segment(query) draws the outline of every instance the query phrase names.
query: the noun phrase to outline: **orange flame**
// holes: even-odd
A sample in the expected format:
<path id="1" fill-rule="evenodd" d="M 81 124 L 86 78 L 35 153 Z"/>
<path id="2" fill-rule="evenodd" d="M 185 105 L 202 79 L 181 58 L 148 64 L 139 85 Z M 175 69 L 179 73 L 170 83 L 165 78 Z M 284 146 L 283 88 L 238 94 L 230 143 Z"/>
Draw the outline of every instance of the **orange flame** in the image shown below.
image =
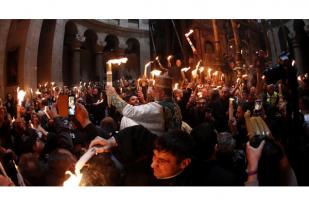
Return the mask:
<path id="1" fill-rule="evenodd" d="M 191 67 L 184 67 L 186 68 L 182 68 L 181 71 L 186 72 L 191 69 L 189 68 Z"/>
<path id="2" fill-rule="evenodd" d="M 26 94 L 27 93 L 23 90 L 19 90 L 19 86 L 18 89 L 18 93 L 17 97 L 18 101 L 18 105 L 21 106 L 22 102 L 23 101 Z"/>
<path id="3" fill-rule="evenodd" d="M 177 90 L 179 85 L 179 83 L 175 83 L 174 88 L 174 90 Z"/>
<path id="4" fill-rule="evenodd" d="M 109 62 L 106 63 L 111 64 L 116 64 L 120 65 L 122 63 L 126 63 L 128 59 L 129 58 L 124 57 L 126 58 L 112 59 L 107 61 Z"/>
<path id="5" fill-rule="evenodd" d="M 187 37 L 188 37 L 194 32 L 191 28 L 189 32 L 184 35 Z"/>
<path id="6" fill-rule="evenodd" d="M 156 76 L 160 75 L 162 71 L 158 70 L 155 70 L 151 71 L 151 73 L 153 77 Z"/>

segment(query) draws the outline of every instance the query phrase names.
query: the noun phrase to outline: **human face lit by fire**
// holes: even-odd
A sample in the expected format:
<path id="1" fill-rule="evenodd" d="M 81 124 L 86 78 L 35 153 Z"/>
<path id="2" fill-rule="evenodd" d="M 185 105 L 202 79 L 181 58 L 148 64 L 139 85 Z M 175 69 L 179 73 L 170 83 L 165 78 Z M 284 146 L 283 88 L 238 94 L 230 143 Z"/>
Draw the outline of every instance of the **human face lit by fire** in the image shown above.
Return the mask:
<path id="1" fill-rule="evenodd" d="M 175 156 L 169 152 L 165 151 L 159 151 L 155 149 L 153 155 L 151 167 L 152 167 L 154 176 L 158 179 L 163 179 L 171 177 L 178 174 L 179 173 L 185 169 L 186 165 L 183 164 L 183 161 L 179 162 Z"/>

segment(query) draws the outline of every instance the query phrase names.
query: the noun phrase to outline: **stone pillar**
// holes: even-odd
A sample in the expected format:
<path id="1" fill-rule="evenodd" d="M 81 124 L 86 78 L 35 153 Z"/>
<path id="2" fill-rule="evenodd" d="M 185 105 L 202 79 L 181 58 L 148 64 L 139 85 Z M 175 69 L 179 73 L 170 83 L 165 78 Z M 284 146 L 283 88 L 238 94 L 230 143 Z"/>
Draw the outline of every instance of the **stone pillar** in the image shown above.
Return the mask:
<path id="1" fill-rule="evenodd" d="M 140 38 L 138 39 L 140 44 L 140 74 L 143 74 L 144 70 L 144 65 L 147 64 L 150 60 L 150 41 L 149 37 L 143 37 L 145 38 Z M 150 74 L 150 69 L 148 69 L 148 77 Z"/>
<path id="2" fill-rule="evenodd" d="M 120 19 L 119 26 L 122 27 L 126 27 L 127 29 L 128 25 L 128 19 Z"/>
<path id="3" fill-rule="evenodd" d="M 296 37 L 296 36 L 295 32 L 290 30 L 289 35 L 291 42 L 291 46 L 294 52 L 295 63 L 297 70 L 297 74 L 303 74 L 304 72 L 303 62 L 302 53 L 300 46 L 300 44 Z"/>
<path id="4" fill-rule="evenodd" d="M 5 62 L 6 51 L 7 39 L 9 32 L 11 21 L 12 20 L 0 20 L 0 98 L 4 99 L 6 91 L 6 77 L 5 66 L 4 62 Z"/>
<path id="5" fill-rule="evenodd" d="M 145 19 L 139 19 L 139 29 L 144 30 L 149 30 L 149 20 Z"/>
<path id="6" fill-rule="evenodd" d="M 57 82 L 58 85 L 62 86 L 63 84 L 63 71 L 62 73 L 63 68 L 62 64 L 63 58 L 63 45 L 64 47 L 63 41 L 64 43 L 65 25 L 67 20 L 59 19 L 61 20 L 56 20 L 55 30 L 54 34 L 53 43 L 52 53 L 51 72 L 51 80 Z"/>
<path id="7" fill-rule="evenodd" d="M 42 25 L 43 20 L 35 19 L 34 20 L 30 20 L 29 28 L 28 28 L 23 57 L 24 59 L 23 63 L 21 67 L 20 76 L 19 75 L 20 86 L 26 90 L 26 91 L 30 88 L 31 88 L 36 91 L 37 85 L 37 62 L 38 52 L 39 42 Z"/>
<path id="8" fill-rule="evenodd" d="M 219 36 L 219 32 L 217 24 L 217 21 L 214 19 L 212 19 L 212 24 L 214 36 L 215 50 L 216 55 L 215 60 L 215 64 L 218 68 L 219 67 L 221 66 L 221 50 Z"/>
<path id="9" fill-rule="evenodd" d="M 81 78 L 80 73 L 81 75 L 80 66 L 80 58 L 81 46 L 85 40 L 85 37 L 81 36 L 77 34 L 76 37 L 76 38 L 71 44 L 73 52 L 72 59 L 72 71 L 71 69 L 72 76 L 72 80 L 71 82 L 74 86 L 74 84 L 78 84 Z"/>
<path id="10" fill-rule="evenodd" d="M 278 57 L 276 53 L 275 45 L 272 35 L 272 31 L 270 30 L 268 31 L 267 32 L 267 36 L 269 41 L 271 56 L 273 66 L 274 65 L 278 62 Z"/>
<path id="11" fill-rule="evenodd" d="M 99 77 L 99 81 L 102 82 L 103 80 L 103 72 L 104 68 L 103 63 L 103 49 L 104 47 L 102 42 L 100 41 L 99 40 L 96 46 L 96 72 L 95 76 L 98 76 Z"/>
<path id="12" fill-rule="evenodd" d="M 236 66 L 239 67 L 242 65 L 242 58 L 240 44 L 239 36 L 238 31 L 237 24 L 235 20 L 231 19 L 231 21 L 233 33 L 235 43 L 236 51 Z"/>

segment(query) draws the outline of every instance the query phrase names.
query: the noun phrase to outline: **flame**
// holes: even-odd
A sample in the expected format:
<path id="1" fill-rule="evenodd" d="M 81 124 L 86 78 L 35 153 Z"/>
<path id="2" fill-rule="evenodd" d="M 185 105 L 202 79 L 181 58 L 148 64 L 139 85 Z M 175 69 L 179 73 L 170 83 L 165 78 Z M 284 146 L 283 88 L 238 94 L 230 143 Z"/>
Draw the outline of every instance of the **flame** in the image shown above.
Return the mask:
<path id="1" fill-rule="evenodd" d="M 264 76 L 263 74 L 261 78 L 264 80 L 265 78 L 265 74 Z"/>
<path id="2" fill-rule="evenodd" d="M 51 82 L 51 85 L 54 86 L 55 82 Z"/>
<path id="3" fill-rule="evenodd" d="M 35 93 L 38 95 L 42 94 L 41 93 L 37 88 L 37 91 Z"/>
<path id="4" fill-rule="evenodd" d="M 295 60 L 292 61 L 292 66 L 296 65 L 295 64 Z"/>
<path id="5" fill-rule="evenodd" d="M 44 86 L 47 87 L 48 83 L 47 81 Z"/>
<path id="6" fill-rule="evenodd" d="M 298 81 L 302 81 L 302 77 L 300 75 L 297 77 Z"/>
<path id="7" fill-rule="evenodd" d="M 184 67 L 186 68 L 182 68 L 181 71 L 186 72 L 191 69 L 189 68 L 191 67 Z"/>
<path id="8" fill-rule="evenodd" d="M 174 90 L 177 90 L 179 85 L 179 83 L 175 83 L 174 88 Z"/>
<path id="9" fill-rule="evenodd" d="M 199 98 L 202 98 L 203 94 L 202 96 L 202 92 L 198 92 L 197 95 Z"/>
<path id="10" fill-rule="evenodd" d="M 218 74 L 218 71 L 216 71 L 212 74 L 215 76 L 219 75 Z"/>
<path id="11" fill-rule="evenodd" d="M 171 61 L 169 60 L 173 58 L 173 55 L 169 55 L 167 58 L 168 61 Z"/>
<path id="12" fill-rule="evenodd" d="M 126 63 L 128 59 L 129 58 L 124 57 L 126 58 L 112 59 L 107 61 L 109 62 L 106 63 L 111 64 L 116 64 L 120 65 L 122 63 Z"/>
<path id="13" fill-rule="evenodd" d="M 152 62 L 153 64 L 153 61 L 149 61 L 149 62 L 145 64 L 144 69 L 144 76 L 147 77 L 147 69 Z"/>
<path id="14" fill-rule="evenodd" d="M 80 182 L 82 178 L 82 174 L 80 171 L 88 160 L 93 156 L 96 154 L 96 148 L 92 147 L 94 148 L 90 148 L 76 163 L 75 166 L 75 174 L 74 174 L 70 171 L 66 171 L 65 175 L 66 174 L 70 175 L 69 179 L 66 180 L 63 184 L 63 186 L 68 187 L 75 187 L 79 186 Z"/>
<path id="15" fill-rule="evenodd" d="M 200 67 L 199 70 L 200 74 L 201 73 L 204 71 L 204 67 Z"/>
<path id="16" fill-rule="evenodd" d="M 198 69 L 200 65 L 200 64 L 202 61 L 203 60 L 199 60 L 196 66 L 196 69 Z"/>
<path id="17" fill-rule="evenodd" d="M 237 85 L 240 81 L 240 78 L 238 77 L 236 81 Z"/>
<path id="18" fill-rule="evenodd" d="M 12 124 L 16 121 L 14 117 L 13 116 L 12 123 Z"/>
<path id="19" fill-rule="evenodd" d="M 225 74 L 221 74 L 221 81 L 223 81 L 224 75 Z"/>
<path id="20" fill-rule="evenodd" d="M 64 173 L 70 175 L 70 176 L 63 184 L 64 187 L 75 187 L 79 186 L 80 182 L 82 178 L 82 174 L 80 173 L 76 174 L 76 175 L 71 172 L 71 171 L 67 171 Z"/>
<path id="21" fill-rule="evenodd" d="M 151 71 L 151 73 L 153 76 L 157 76 L 161 74 L 162 71 L 158 70 L 155 70 Z"/>
<path id="22" fill-rule="evenodd" d="M 210 78 L 211 74 L 212 69 L 210 68 L 208 68 L 208 75 Z"/>
<path id="23" fill-rule="evenodd" d="M 192 77 L 195 78 L 197 75 L 197 69 L 194 70 L 190 73 L 192 73 Z"/>
<path id="24" fill-rule="evenodd" d="M 21 107 L 22 101 L 23 101 L 26 94 L 27 93 L 23 90 L 19 90 L 19 87 L 17 88 L 18 90 L 17 89 L 18 93 L 17 97 L 18 101 L 18 105 L 20 105 Z"/>
<path id="25" fill-rule="evenodd" d="M 248 76 L 249 75 L 246 74 L 242 75 L 242 78 L 247 78 Z"/>
<path id="26" fill-rule="evenodd" d="M 189 32 L 184 35 L 187 37 L 188 37 L 194 32 L 191 28 Z"/>

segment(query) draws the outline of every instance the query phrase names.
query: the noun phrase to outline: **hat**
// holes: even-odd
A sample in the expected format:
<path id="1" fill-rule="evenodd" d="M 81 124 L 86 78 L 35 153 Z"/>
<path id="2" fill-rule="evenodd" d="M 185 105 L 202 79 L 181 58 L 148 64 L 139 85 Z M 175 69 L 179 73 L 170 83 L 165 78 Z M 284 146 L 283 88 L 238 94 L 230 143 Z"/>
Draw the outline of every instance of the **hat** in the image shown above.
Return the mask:
<path id="1" fill-rule="evenodd" d="M 159 76 L 155 76 L 155 87 L 157 87 L 167 89 L 172 89 L 172 85 L 173 79 L 171 77 L 163 75 L 157 75 Z"/>

